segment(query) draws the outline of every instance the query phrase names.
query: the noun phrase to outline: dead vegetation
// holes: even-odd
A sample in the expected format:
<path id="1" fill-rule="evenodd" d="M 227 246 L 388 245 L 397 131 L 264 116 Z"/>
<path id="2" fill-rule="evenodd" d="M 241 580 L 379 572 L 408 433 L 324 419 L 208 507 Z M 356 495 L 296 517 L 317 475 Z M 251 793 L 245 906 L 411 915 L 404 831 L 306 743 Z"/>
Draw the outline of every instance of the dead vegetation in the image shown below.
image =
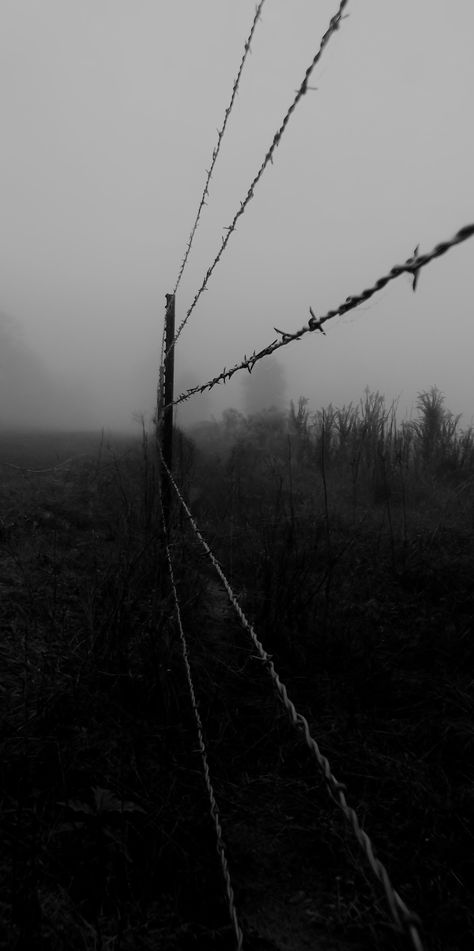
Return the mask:
<path id="1" fill-rule="evenodd" d="M 418 420 L 401 426 L 380 395 L 367 393 L 359 405 L 310 414 L 304 400 L 286 417 L 275 412 L 246 418 L 235 412 L 197 434 L 197 457 L 186 439 L 176 446 L 177 470 L 189 494 L 198 492 L 201 525 L 295 701 L 305 716 L 403 898 L 422 917 L 427 948 L 463 951 L 472 945 L 473 831 L 473 479 L 472 438 L 446 410 L 436 390 L 420 396 Z M 147 440 L 38 439 L 29 443 L 4 434 L 0 457 L 1 725 L 1 947 L 23 949 L 231 948 L 233 943 L 175 627 L 157 508 L 155 463 Z M 247 948 L 302 949 L 307 947 L 396 949 L 406 946 L 393 930 L 385 903 L 310 756 L 291 729 L 262 668 L 176 508 L 171 548 L 212 774 Z"/>

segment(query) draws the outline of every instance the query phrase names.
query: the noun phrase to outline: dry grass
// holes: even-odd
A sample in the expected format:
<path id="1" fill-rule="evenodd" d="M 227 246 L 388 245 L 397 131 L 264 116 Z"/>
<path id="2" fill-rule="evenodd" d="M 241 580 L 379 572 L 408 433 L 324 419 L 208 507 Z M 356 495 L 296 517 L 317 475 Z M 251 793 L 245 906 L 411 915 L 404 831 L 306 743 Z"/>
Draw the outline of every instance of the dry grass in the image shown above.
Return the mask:
<path id="1" fill-rule="evenodd" d="M 216 895 L 215 868 L 200 779 L 188 761 L 194 740 L 173 635 L 171 603 L 163 567 L 160 531 L 155 522 L 154 474 L 149 453 L 135 440 L 114 440 L 112 445 L 71 437 L 67 443 L 47 435 L 32 439 L 32 453 L 13 436 L 5 436 L 0 444 L 2 465 L 0 564 L 1 609 L 1 792 L 0 921 L 0 947 L 11 949 L 180 948 L 226 923 Z M 72 462 L 48 472 L 26 472 L 25 467 L 47 469 L 72 454 Z M 208 947 L 225 947 L 219 931 Z"/>
<path id="2" fill-rule="evenodd" d="M 303 401 L 291 415 L 289 429 L 283 416 L 240 419 L 230 435 L 224 421 L 221 428 L 221 466 L 214 461 L 214 482 L 206 470 L 210 506 L 202 512 L 216 528 L 213 541 L 226 572 L 244 594 L 245 606 L 300 709 L 306 714 L 339 779 L 347 783 L 350 796 L 401 894 L 425 922 L 427 946 L 434 949 L 468 949 L 474 932 L 472 909 L 474 822 L 474 664 L 472 567 L 474 563 L 472 484 L 474 477 L 471 433 L 461 433 L 435 390 L 420 400 L 420 417 L 414 425 L 398 428 L 394 413 L 378 394 L 367 394 L 359 406 L 341 411 L 330 408 L 310 418 Z M 375 891 L 371 913 L 359 921 L 362 934 L 373 928 L 373 947 L 388 947 Z M 347 841 L 351 859 L 360 867 L 356 846 Z M 305 783 L 311 767 L 307 761 L 300 774 Z"/>
<path id="3" fill-rule="evenodd" d="M 250 420 L 233 413 L 211 427 L 196 460 L 186 439 L 176 443 L 179 478 L 200 502 L 199 520 L 297 704 L 305 715 L 405 900 L 423 917 L 427 948 L 466 951 L 472 943 L 474 781 L 472 531 L 474 521 L 472 441 L 445 412 L 435 394 L 427 401 L 432 429 L 401 427 L 377 393 L 353 407 L 310 415 L 303 400 L 288 420 L 273 412 Z M 39 437 L 2 436 L 0 459 L 21 467 L 0 466 L 1 788 L 0 914 L 4 949 L 230 949 L 232 941 L 175 629 L 158 516 L 153 455 L 146 441 Z M 384 903 L 324 787 L 306 747 L 299 745 L 243 632 L 235 622 L 178 514 L 172 550 L 209 757 L 247 949 L 278 948 L 292 934 L 293 948 L 398 949 L 404 946 L 389 924 Z"/>

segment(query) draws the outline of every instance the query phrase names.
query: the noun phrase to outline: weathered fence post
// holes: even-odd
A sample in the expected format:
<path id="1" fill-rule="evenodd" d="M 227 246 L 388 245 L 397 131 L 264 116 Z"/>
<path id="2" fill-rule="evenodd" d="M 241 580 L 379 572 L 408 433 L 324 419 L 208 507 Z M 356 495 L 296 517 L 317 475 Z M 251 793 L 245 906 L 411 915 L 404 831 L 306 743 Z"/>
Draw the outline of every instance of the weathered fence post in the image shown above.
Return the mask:
<path id="1" fill-rule="evenodd" d="M 164 404 L 162 438 L 163 436 L 162 449 L 164 461 L 171 473 L 172 470 L 173 442 L 173 407 L 172 403 L 174 394 L 174 348 L 173 343 L 175 331 L 175 294 L 166 294 L 167 303 L 165 333 L 164 382 Z M 162 471 L 162 495 L 166 530 L 169 532 L 171 503 L 171 485 L 167 473 Z"/>

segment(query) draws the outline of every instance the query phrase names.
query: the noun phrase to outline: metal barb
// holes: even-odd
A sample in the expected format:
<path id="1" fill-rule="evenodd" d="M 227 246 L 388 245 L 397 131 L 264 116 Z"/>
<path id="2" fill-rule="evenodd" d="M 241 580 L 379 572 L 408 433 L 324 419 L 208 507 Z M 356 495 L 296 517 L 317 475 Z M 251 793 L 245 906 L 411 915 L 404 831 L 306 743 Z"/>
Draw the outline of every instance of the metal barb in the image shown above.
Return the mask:
<path id="1" fill-rule="evenodd" d="M 415 293 L 419 275 L 419 270 L 415 270 L 413 274 L 413 278 L 412 289 Z M 411 258 L 411 263 L 415 263 L 418 258 L 419 247 L 419 243 L 414 250 L 412 260 Z"/>
<path id="2" fill-rule="evenodd" d="M 283 331 L 276 327 L 274 327 L 275 332 L 276 332 L 281 335 L 283 339 L 288 338 L 292 335 L 291 334 L 287 332 Z"/>

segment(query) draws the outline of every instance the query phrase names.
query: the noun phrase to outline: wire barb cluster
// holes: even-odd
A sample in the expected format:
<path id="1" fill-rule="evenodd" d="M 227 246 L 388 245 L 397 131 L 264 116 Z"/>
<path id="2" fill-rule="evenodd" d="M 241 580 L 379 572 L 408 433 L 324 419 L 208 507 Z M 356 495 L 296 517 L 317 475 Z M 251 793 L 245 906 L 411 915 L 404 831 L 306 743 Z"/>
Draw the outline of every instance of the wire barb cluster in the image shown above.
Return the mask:
<path id="1" fill-rule="evenodd" d="M 202 294 L 206 290 L 208 282 L 228 245 L 231 236 L 236 229 L 238 220 L 243 214 L 254 195 L 254 191 L 266 168 L 273 160 L 274 153 L 279 144 L 294 111 L 299 102 L 308 90 L 308 81 L 314 69 L 318 63 L 328 42 L 339 27 L 348 0 L 340 0 L 338 11 L 331 19 L 328 27 L 321 40 L 319 48 L 305 72 L 303 79 L 287 112 L 279 128 L 275 134 L 263 161 L 230 225 L 226 227 L 226 234 L 222 239 L 221 246 L 213 262 L 208 268 L 201 285 L 196 293 L 192 302 L 176 333 L 170 348 L 175 345 L 197 304 Z"/>
<path id="2" fill-rule="evenodd" d="M 279 698 L 286 710 L 291 723 L 303 736 L 308 747 L 315 757 L 324 778 L 329 795 L 341 809 L 357 840 L 374 874 L 383 887 L 392 917 L 398 929 L 408 937 L 415 951 L 424 951 L 419 931 L 420 921 L 417 915 L 410 910 L 393 886 L 386 868 L 376 855 L 370 838 L 361 826 L 355 810 L 348 804 L 345 793 L 345 786 L 338 781 L 332 772 L 329 761 L 321 752 L 318 744 L 311 734 L 309 725 L 305 717 L 297 711 L 287 692 L 287 688 L 278 675 L 272 660 L 243 611 L 217 559 L 202 535 L 193 516 L 159 450 L 164 468 L 182 507 L 196 536 L 211 562 L 243 627 L 249 634 L 258 654 L 270 676 Z"/>
<path id="3" fill-rule="evenodd" d="M 207 174 L 203 191 L 196 216 L 188 241 L 184 257 L 178 275 L 174 290 L 175 295 L 179 285 L 187 262 L 198 226 L 202 211 L 207 202 L 205 201 L 209 196 L 209 186 L 220 150 L 222 141 L 235 100 L 239 86 L 241 77 L 246 60 L 251 50 L 251 44 L 253 37 L 265 0 L 260 0 L 257 6 L 249 34 L 244 46 L 244 50 L 237 75 L 234 82 L 230 102 L 226 109 L 222 126 L 218 131 L 217 144 L 213 151 L 211 164 Z"/>
<path id="4" fill-rule="evenodd" d="M 180 607 L 166 527 L 162 496 L 160 486 L 160 500 L 163 530 L 168 568 L 172 590 L 184 664 L 190 697 L 194 715 L 198 740 L 198 749 L 201 756 L 204 779 L 209 797 L 210 813 L 215 828 L 216 838 L 216 848 L 220 861 L 225 884 L 229 914 L 235 934 L 235 941 L 236 951 L 242 951 L 243 945 L 243 934 L 240 927 L 237 915 L 234 894 L 225 849 L 218 807 L 211 780 L 204 737 L 204 731 L 194 687 L 186 638 L 182 622 Z"/>
<path id="5" fill-rule="evenodd" d="M 224 368 L 217 376 L 203 384 L 188 389 L 174 401 L 175 406 L 197 394 L 211 389 L 218 384 L 230 380 L 238 371 L 246 369 L 251 373 L 257 362 L 281 348 L 311 332 L 318 330 L 324 334 L 324 324 L 336 316 L 341 316 L 352 310 L 381 290 L 390 282 L 406 272 L 413 277 L 413 290 L 417 289 L 416 284 L 421 269 L 435 259 L 445 254 L 454 246 L 465 241 L 474 236 L 474 223 L 461 228 L 450 240 L 439 243 L 428 253 L 420 255 L 416 249 L 413 255 L 400 265 L 396 265 L 385 275 L 380 278 L 371 286 L 358 294 L 347 297 L 345 302 L 318 318 L 312 308 L 309 308 L 311 317 L 308 323 L 295 332 L 291 333 L 274 328 L 280 337 L 258 352 L 254 352 L 248 357 L 244 354 L 244 359 L 229 369 Z"/>

